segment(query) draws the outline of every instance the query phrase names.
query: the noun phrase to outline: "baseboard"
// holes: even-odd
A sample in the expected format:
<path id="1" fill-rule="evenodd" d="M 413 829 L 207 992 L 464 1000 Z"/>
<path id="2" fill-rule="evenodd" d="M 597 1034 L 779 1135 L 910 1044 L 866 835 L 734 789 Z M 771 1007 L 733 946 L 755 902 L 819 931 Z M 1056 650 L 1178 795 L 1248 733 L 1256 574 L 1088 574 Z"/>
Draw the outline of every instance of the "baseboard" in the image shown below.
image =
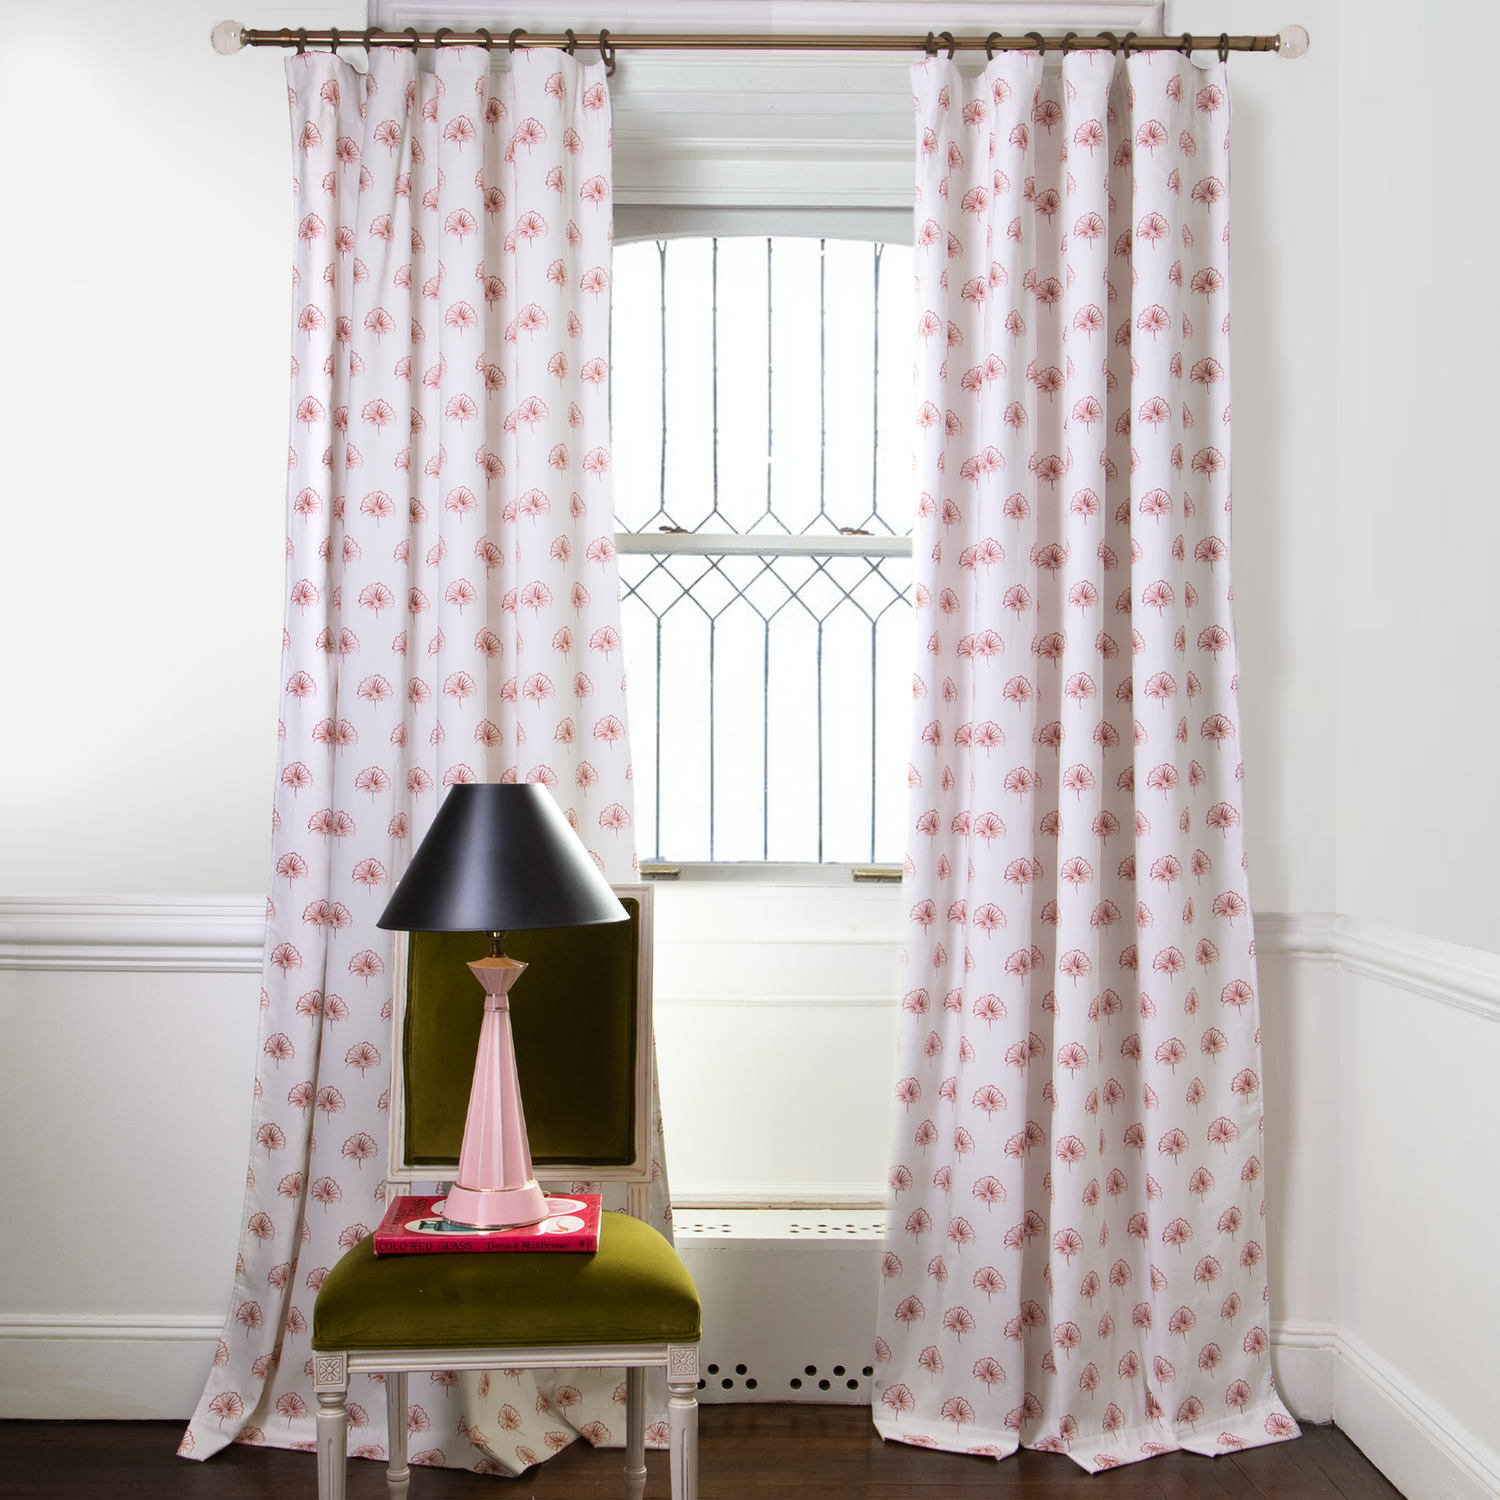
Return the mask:
<path id="1" fill-rule="evenodd" d="M 1408 1500 L 1496 1500 L 1500 1495 L 1500 1457 L 1456 1421 L 1374 1351 L 1347 1334 L 1341 1334 L 1333 1419 Z"/>
<path id="2" fill-rule="evenodd" d="M 220 1316 L 142 1315 L 83 1317 L 7 1314 L 0 1317 L 0 1419 L 63 1420 L 187 1420 L 194 1410 L 212 1362 L 223 1321 Z"/>
<path id="3" fill-rule="evenodd" d="M 1308 1320 L 1289 1320 L 1271 1325 L 1272 1356 L 1279 1392 L 1295 1416 L 1307 1422 L 1335 1422 L 1408 1500 L 1496 1500 L 1500 1495 L 1500 1458 L 1372 1349 L 1333 1324 Z"/>

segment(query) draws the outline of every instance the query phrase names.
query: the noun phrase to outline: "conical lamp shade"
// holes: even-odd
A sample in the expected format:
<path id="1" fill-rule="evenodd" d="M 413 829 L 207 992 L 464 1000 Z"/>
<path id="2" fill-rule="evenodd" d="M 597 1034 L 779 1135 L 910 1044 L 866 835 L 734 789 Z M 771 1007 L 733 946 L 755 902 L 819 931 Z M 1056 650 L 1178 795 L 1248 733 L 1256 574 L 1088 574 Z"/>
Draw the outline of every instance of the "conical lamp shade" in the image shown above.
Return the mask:
<path id="1" fill-rule="evenodd" d="M 453 785 L 376 925 L 383 929 L 443 932 L 491 931 L 592 925 L 627 920 L 627 914 L 545 787 L 535 783 L 508 784 L 492 783 Z"/>

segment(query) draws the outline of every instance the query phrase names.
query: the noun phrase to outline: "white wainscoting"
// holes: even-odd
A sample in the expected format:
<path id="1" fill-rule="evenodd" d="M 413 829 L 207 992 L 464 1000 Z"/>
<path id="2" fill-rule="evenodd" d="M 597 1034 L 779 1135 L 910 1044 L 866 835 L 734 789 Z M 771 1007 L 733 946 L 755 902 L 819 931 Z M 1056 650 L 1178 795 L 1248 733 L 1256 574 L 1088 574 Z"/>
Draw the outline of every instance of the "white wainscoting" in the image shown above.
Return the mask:
<path id="1" fill-rule="evenodd" d="M 262 903 L 256 898 L 0 899 L 0 1133 L 0 1188 L 9 1203 L 39 1203 L 36 1220 L 12 1214 L 0 1231 L 0 1417 L 185 1417 L 197 1396 L 218 1335 L 239 1224 L 258 1008 Z M 1500 957 L 1342 917 L 1261 913 L 1257 920 L 1266 1061 L 1274 1364 L 1290 1406 L 1309 1421 L 1336 1420 L 1409 1497 L 1500 1498 L 1500 1375 L 1488 1349 L 1500 1312 L 1490 1249 L 1500 1241 L 1495 1142 L 1500 1139 Z M 656 1031 L 681 1248 L 704 1293 L 706 1361 L 721 1365 L 713 1400 L 867 1400 L 863 1361 L 874 1331 L 878 1211 L 886 1151 L 901 903 L 898 888 L 680 884 L 659 889 Z M 46 1227 L 45 1191 L 55 1182 L 86 1192 L 102 1232 L 57 1234 Z"/>
<path id="2" fill-rule="evenodd" d="M 9 1208 L 0 1223 L 0 1417 L 163 1418 L 189 1414 L 206 1377 L 229 1297 L 243 1200 L 259 1008 L 264 899 L 0 899 L 0 1196 Z"/>
<path id="3" fill-rule="evenodd" d="M 1256 919 L 1265 1057 L 1273 1303 L 1281 1315 L 1271 1330 L 1277 1380 L 1294 1413 L 1313 1421 L 1335 1420 L 1410 1500 L 1472 1500 L 1500 1496 L 1500 1380 L 1490 1351 L 1500 1312 L 1492 1249 L 1500 1240 L 1500 1206 L 1493 1188 L 1500 1162 L 1500 1094 L 1494 1084 L 1500 1054 L 1500 957 L 1349 917 L 1314 914 L 1259 914 Z"/>

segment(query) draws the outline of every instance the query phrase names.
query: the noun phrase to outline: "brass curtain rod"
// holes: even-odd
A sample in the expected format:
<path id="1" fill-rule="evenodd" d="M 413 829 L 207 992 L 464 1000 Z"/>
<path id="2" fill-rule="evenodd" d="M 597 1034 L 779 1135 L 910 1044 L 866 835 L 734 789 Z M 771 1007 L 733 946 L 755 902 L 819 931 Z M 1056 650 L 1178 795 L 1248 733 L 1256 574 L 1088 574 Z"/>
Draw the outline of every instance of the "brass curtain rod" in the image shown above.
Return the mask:
<path id="1" fill-rule="evenodd" d="M 559 33 L 530 33 L 522 29 L 497 34 L 485 29 L 463 32 L 445 26 L 428 33 L 413 27 L 390 33 L 380 28 L 346 31 L 339 29 L 253 29 L 225 20 L 214 28 L 213 45 L 225 55 L 245 47 L 322 48 L 389 46 L 414 49 L 466 45 L 513 51 L 518 47 L 598 50 L 612 73 L 616 52 L 643 50 L 681 51 L 914 52 L 952 57 L 958 51 L 984 51 L 989 58 L 997 51 L 1023 50 L 1066 53 L 1075 50 L 1106 49 L 1129 56 L 1132 51 L 1216 51 L 1222 61 L 1231 52 L 1272 52 L 1296 59 L 1308 49 L 1307 32 L 1298 25 L 1271 35 L 1242 35 L 1118 36 L 1114 34 L 1047 36 L 1035 31 L 1019 36 L 993 32 L 985 37 L 958 37 L 947 31 L 920 36 L 766 33 L 648 33 L 617 35 L 603 29 L 596 38 L 578 37 L 572 29 Z"/>

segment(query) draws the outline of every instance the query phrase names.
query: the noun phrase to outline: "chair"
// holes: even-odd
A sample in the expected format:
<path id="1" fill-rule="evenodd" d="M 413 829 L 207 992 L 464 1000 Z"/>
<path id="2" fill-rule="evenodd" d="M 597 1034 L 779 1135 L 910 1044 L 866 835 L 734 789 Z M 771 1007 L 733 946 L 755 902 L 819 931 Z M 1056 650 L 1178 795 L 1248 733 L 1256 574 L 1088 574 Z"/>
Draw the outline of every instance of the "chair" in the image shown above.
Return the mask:
<path id="1" fill-rule="evenodd" d="M 312 1340 L 320 1500 L 345 1500 L 346 1401 L 351 1373 L 385 1373 L 389 1428 L 388 1492 L 396 1500 L 407 1495 L 407 1375 L 411 1372 L 505 1368 L 627 1367 L 625 1494 L 640 1500 L 645 1488 L 645 1371 L 663 1367 L 668 1388 L 672 1500 L 696 1500 L 700 1309 L 696 1289 L 675 1251 L 649 1224 L 653 890 L 645 884 L 615 887 L 631 919 L 608 926 L 510 933 L 506 951 L 531 965 L 515 989 L 511 1018 L 533 1161 L 539 1178 L 624 1182 L 628 1214 L 604 1214 L 598 1253 L 493 1253 L 375 1256 L 368 1237 L 335 1264 L 315 1299 Z M 387 1199 L 456 1172 L 482 1012 L 482 994 L 463 964 L 488 952 L 488 934 L 399 934 L 394 973 Z"/>

